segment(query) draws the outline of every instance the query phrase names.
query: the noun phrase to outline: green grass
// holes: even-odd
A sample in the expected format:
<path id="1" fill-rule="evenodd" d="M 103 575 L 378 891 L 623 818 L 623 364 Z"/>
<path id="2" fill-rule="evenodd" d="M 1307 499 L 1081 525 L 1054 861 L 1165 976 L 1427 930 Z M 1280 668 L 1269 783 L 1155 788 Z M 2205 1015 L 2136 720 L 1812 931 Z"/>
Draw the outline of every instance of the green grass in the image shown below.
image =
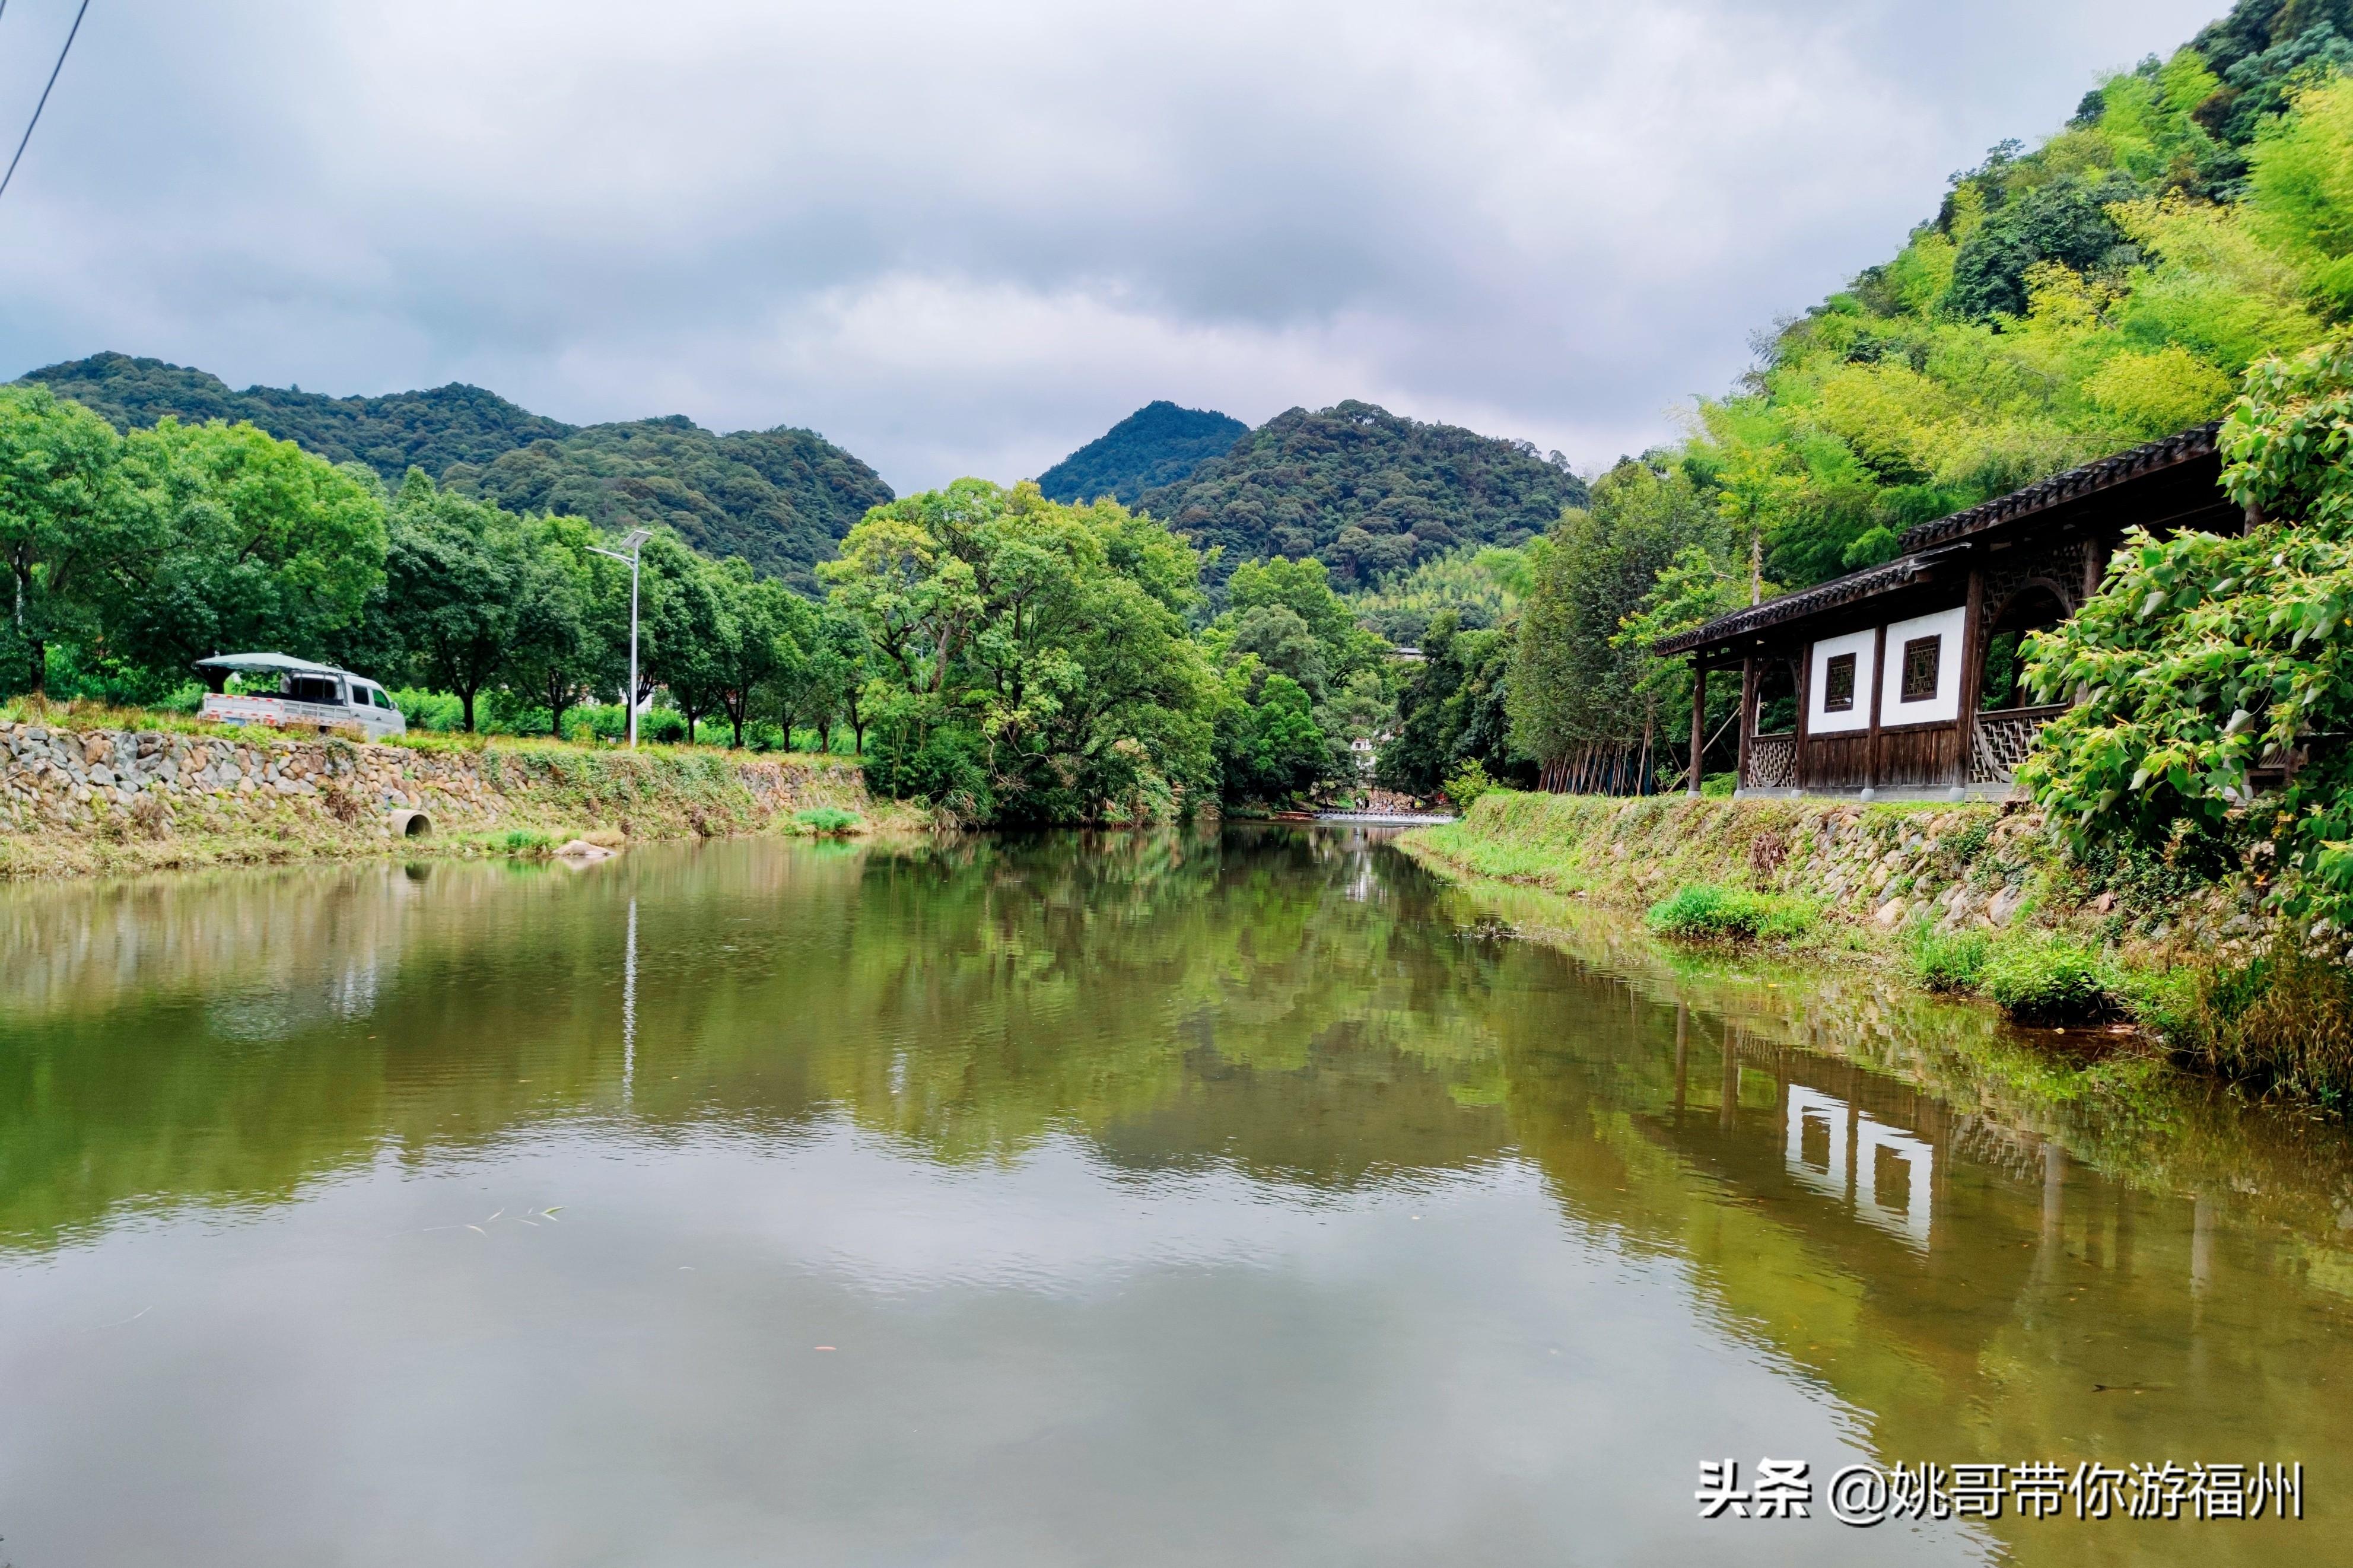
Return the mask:
<path id="1" fill-rule="evenodd" d="M 1816 923 L 1816 910 L 1806 901 L 1711 884 L 1686 884 L 1649 909 L 1645 921 L 1655 933 L 1683 942 L 1788 942 L 1806 934 Z"/>
<path id="2" fill-rule="evenodd" d="M 845 835 L 855 829 L 861 822 L 857 813 L 835 806 L 819 806 L 802 810 L 795 814 L 793 820 L 797 826 L 814 835 L 822 837 Z"/>
<path id="3" fill-rule="evenodd" d="M 1954 994 L 1974 992 L 1980 986 L 1993 945 L 1990 933 L 1981 931 L 1938 932 L 1925 925 L 1915 925 L 1910 932 L 1906 954 L 1907 966 L 1916 984 L 1932 992 Z"/>
<path id="4" fill-rule="evenodd" d="M 1982 968 L 1981 987 L 2016 1023 L 2057 1026 L 2101 1022 L 2128 1013 L 2122 977 L 2098 951 L 2057 937 L 2021 937 L 1994 944 Z"/>
<path id="5" fill-rule="evenodd" d="M 2307 952 L 2291 937 L 2283 935 L 2269 951 L 2249 962 L 2200 973 L 2159 1019 L 2177 1060 L 2242 1085 L 2256 1094 L 2312 1103 L 2340 1118 L 2353 1113 L 2353 975 L 2344 966 Z"/>

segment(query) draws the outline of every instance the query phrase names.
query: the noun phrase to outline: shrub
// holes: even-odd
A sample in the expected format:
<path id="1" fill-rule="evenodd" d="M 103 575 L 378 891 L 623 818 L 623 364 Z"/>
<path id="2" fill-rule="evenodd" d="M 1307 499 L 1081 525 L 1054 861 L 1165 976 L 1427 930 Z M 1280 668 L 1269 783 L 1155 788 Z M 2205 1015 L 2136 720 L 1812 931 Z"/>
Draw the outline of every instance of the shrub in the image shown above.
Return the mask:
<path id="1" fill-rule="evenodd" d="M 1966 869 L 1989 844 L 1994 825 L 1991 816 L 1979 816 L 1955 831 L 1945 842 L 1943 847 L 1952 864 L 1957 868 Z"/>
<path id="2" fill-rule="evenodd" d="M 2267 953 L 2247 963 L 2219 969 L 2201 977 L 2183 1016 L 2168 1020 L 2169 1041 L 2178 1058 L 2201 1069 L 2246 1085 L 2257 1092 L 2302 1099 L 2342 1116 L 2353 1111 L 2353 978 L 2345 968 L 2306 952 L 2294 941 L 2283 939 Z"/>
<path id="3" fill-rule="evenodd" d="M 403 715 L 408 730 L 413 732 L 446 733 L 463 730 L 463 710 L 461 700 L 454 695 L 411 688 L 403 688 L 388 693 Z"/>
<path id="4" fill-rule="evenodd" d="M 1915 980 L 1927 990 L 1944 993 L 1968 993 L 1980 986 L 1992 947 L 1989 934 L 1980 931 L 1941 933 L 1924 924 L 1914 926 L 1907 960 Z"/>
<path id="5" fill-rule="evenodd" d="M 2021 939 L 1994 946 L 1983 966 L 1981 987 L 2014 1021 L 2033 1026 L 2055 1026 L 2098 1022 L 2123 1013 L 2118 980 L 2099 952 L 2062 940 Z"/>
<path id="6" fill-rule="evenodd" d="M 764 720 L 745 726 L 745 743 L 748 749 L 756 752 L 786 752 L 790 750 L 790 741 L 785 731 L 776 721 Z"/>
<path id="7" fill-rule="evenodd" d="M 1466 761 L 1457 772 L 1443 781 L 1444 792 L 1461 812 L 1467 813 L 1476 800 L 1497 787 L 1480 761 L 1474 758 Z"/>
<path id="8" fill-rule="evenodd" d="M 794 822 L 816 836 L 839 836 L 848 834 L 857 826 L 860 820 L 857 814 L 839 807 L 821 806 L 803 810 L 796 814 Z"/>
<path id="9" fill-rule="evenodd" d="M 1814 923 L 1814 910 L 1802 901 L 1709 884 L 1685 885 L 1650 909 L 1645 919 L 1653 931 L 1674 940 L 1698 942 L 1788 941 L 1805 933 Z"/>
<path id="10" fill-rule="evenodd" d="M 596 741 L 624 743 L 628 733 L 628 710 L 622 703 L 583 704 L 567 710 L 565 729 L 567 737 L 581 743 Z"/>
<path id="11" fill-rule="evenodd" d="M 1704 798 L 1731 798 L 1736 792 L 1738 778 L 1735 773 L 1728 772 L 1703 775 L 1701 794 Z"/>
<path id="12" fill-rule="evenodd" d="M 496 847 L 508 854 L 517 856 L 534 856 L 551 854 L 555 846 L 555 839 L 548 832 L 533 829 L 512 829 L 493 840 Z"/>
<path id="13" fill-rule="evenodd" d="M 870 786 L 892 798 L 924 800 L 944 814 L 967 821 L 987 821 L 996 815 L 997 806 L 978 738 L 961 727 L 942 726 L 918 740 L 896 729 L 878 735 L 871 748 L 866 771 Z"/>
<path id="14" fill-rule="evenodd" d="M 687 737 L 687 725 L 683 714 L 670 709 L 655 709 L 638 715 L 638 734 L 641 743 L 683 743 Z"/>

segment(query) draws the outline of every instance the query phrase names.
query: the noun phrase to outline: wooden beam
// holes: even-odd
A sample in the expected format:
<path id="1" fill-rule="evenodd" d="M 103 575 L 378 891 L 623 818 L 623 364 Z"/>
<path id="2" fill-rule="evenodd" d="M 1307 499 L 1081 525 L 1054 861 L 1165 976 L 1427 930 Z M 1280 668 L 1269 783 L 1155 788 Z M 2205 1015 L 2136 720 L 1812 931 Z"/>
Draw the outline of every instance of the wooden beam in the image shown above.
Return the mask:
<path id="1" fill-rule="evenodd" d="M 1736 787 L 1746 788 L 1748 783 L 1751 733 L 1755 729 L 1759 671 L 1754 655 L 1743 659 L 1736 773 Z"/>
<path id="2" fill-rule="evenodd" d="M 1881 724 L 1881 700 L 1884 683 L 1886 642 L 1886 627 L 1883 622 L 1875 630 L 1873 664 L 1871 674 L 1870 717 L 1865 752 L 1865 785 L 1876 789 L 1880 773 Z"/>
<path id="3" fill-rule="evenodd" d="M 1968 576 L 1962 641 L 1962 654 L 1956 730 L 1957 743 L 1951 776 L 1952 784 L 1966 788 L 1973 756 L 1976 721 L 1980 702 L 1984 650 L 1982 644 L 1984 572 L 1981 566 L 1973 565 Z"/>
<path id="4" fill-rule="evenodd" d="M 1797 714 L 1795 731 L 1795 760 L 1793 765 L 1793 785 L 1802 792 L 1807 783 L 1808 740 L 1810 690 L 1811 642 L 1799 644 L 1796 668 Z"/>
<path id="5" fill-rule="evenodd" d="M 1702 756 L 1705 741 L 1705 694 L 1707 666 L 1695 658 L 1694 672 L 1691 747 L 1687 783 L 1687 795 L 1696 798 L 1701 795 Z"/>

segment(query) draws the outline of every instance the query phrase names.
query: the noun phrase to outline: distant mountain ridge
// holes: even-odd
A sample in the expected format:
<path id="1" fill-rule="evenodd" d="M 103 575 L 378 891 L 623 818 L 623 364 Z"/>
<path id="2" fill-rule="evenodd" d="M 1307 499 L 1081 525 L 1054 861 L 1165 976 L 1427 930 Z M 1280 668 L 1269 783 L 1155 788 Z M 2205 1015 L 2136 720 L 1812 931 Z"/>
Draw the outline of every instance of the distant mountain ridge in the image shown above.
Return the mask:
<path id="1" fill-rule="evenodd" d="M 463 384 L 377 396 L 335 397 L 292 389 L 255 385 L 239 392 L 205 371 L 110 352 L 28 372 L 21 380 L 45 382 L 56 394 L 81 402 L 121 429 L 150 426 L 168 414 L 185 421 L 245 420 L 333 461 L 364 462 L 396 487 L 410 466 L 422 468 L 438 479 L 451 462 L 489 462 L 501 453 L 539 439 L 562 439 L 579 427 L 532 414 L 492 393 Z"/>
<path id="2" fill-rule="evenodd" d="M 242 419 L 334 461 L 364 463 L 395 486 L 413 465 L 451 487 L 519 510 L 577 512 L 607 528 L 666 524 L 706 554 L 739 556 L 807 594 L 818 590 L 813 569 L 870 508 L 892 500 L 894 493 L 868 465 L 811 431 L 791 427 L 718 436 L 681 416 L 581 427 L 533 414 L 485 389 L 457 383 L 425 391 L 337 398 L 291 388 L 249 387 L 239 393 L 204 371 L 107 352 L 26 374 L 125 429 L 151 426 L 168 414 L 186 421 Z"/>
<path id="3" fill-rule="evenodd" d="M 1208 460 L 1229 451 L 1250 429 L 1242 422 L 1219 412 L 1183 408 L 1168 400 L 1155 400 L 1038 476 L 1040 488 L 1050 500 L 1082 503 L 1106 495 L 1131 506 L 1146 489 L 1183 480 Z"/>
<path id="4" fill-rule="evenodd" d="M 1351 400 L 1315 413 L 1294 407 L 1250 432 L 1224 456 L 1208 460 L 1185 479 L 1145 490 L 1137 503 L 1204 547 L 1223 546 L 1219 577 L 1241 562 L 1278 554 L 1321 559 L 1342 586 L 1363 587 L 1470 542 L 1516 545 L 1548 528 L 1565 508 L 1585 505 L 1588 490 L 1558 454 L 1540 455 L 1533 445 L 1397 416 L 1374 405 Z"/>

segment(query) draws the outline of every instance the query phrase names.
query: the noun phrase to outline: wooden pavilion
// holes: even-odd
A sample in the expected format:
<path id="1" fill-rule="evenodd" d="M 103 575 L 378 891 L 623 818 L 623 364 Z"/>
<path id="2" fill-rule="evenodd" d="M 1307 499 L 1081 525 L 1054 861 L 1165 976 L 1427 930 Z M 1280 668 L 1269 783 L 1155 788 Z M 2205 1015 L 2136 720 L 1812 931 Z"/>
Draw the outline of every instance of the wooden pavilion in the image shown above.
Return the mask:
<path id="1" fill-rule="evenodd" d="M 2206 425 L 2068 472 L 1906 531 L 1897 559 L 1728 615 L 1658 645 L 1659 653 L 1691 656 L 1694 668 L 1694 757 L 1705 751 L 1704 688 L 1711 672 L 1739 671 L 1737 795 L 1859 795 L 1865 798 L 1953 798 L 2003 795 L 2038 732 L 2063 706 L 2031 706 L 2018 677 L 2016 646 L 2023 634 L 2064 621 L 2098 589 L 2111 552 L 2126 530 L 2238 531 L 2246 520 L 2221 489 L 2216 425 Z"/>

